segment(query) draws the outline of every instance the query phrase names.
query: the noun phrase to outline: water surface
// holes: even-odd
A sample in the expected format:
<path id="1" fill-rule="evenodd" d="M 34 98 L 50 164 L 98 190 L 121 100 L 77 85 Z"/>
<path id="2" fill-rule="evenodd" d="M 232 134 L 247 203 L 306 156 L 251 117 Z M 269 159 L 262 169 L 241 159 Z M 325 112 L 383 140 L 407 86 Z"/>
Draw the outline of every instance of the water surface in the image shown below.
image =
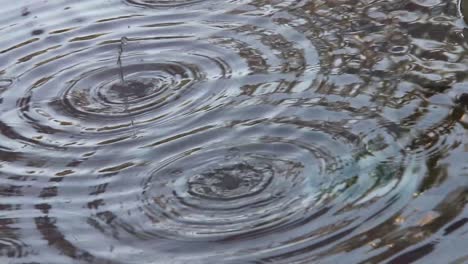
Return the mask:
<path id="1" fill-rule="evenodd" d="M 467 135 L 468 29 L 457 13 L 455 1 L 401 0 L 372 1 L 362 0 L 147 0 L 71 1 L 3 0 L 0 19 L 0 254 L 1 263 L 140 263 L 468 263 L 468 139 Z"/>

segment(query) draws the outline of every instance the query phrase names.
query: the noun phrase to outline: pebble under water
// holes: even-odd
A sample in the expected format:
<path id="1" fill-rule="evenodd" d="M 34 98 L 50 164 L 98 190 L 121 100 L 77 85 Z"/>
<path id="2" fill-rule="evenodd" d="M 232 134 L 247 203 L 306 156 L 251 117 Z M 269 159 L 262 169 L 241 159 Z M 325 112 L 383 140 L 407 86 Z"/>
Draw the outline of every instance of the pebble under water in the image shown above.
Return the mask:
<path id="1" fill-rule="evenodd" d="M 1 1 L 0 23 L 0 262 L 13 264 L 116 263 L 155 264 L 272 263 L 468 263 L 468 27 L 458 15 L 456 0 L 81 0 L 37 0 Z"/>

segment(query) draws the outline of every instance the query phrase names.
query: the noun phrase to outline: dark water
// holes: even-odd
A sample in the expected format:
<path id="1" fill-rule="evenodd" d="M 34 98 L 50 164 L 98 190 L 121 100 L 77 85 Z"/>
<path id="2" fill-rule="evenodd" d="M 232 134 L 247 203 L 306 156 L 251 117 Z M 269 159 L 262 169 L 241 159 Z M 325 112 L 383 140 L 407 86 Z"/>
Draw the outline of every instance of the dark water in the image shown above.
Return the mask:
<path id="1" fill-rule="evenodd" d="M 1 0 L 0 19 L 0 263 L 195 263 L 468 263 L 468 114 L 468 28 L 458 16 L 455 0 L 134 0 L 84 1 Z"/>

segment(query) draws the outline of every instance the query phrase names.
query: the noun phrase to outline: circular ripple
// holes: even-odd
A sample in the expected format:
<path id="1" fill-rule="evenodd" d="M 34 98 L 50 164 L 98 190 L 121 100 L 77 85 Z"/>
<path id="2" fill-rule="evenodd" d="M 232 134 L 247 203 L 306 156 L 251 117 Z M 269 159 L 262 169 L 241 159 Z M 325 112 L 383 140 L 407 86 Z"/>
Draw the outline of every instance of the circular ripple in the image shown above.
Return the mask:
<path id="1" fill-rule="evenodd" d="M 317 257 L 322 247 L 344 243 L 346 239 L 338 234 L 347 232 L 358 235 L 369 229 L 366 225 L 369 215 L 377 214 L 386 205 L 386 214 L 372 220 L 372 226 L 383 224 L 393 214 L 405 207 L 412 198 L 425 168 L 406 147 L 411 141 L 409 133 L 392 122 L 371 112 L 366 108 L 343 107 L 337 112 L 334 103 L 315 103 L 312 108 L 275 106 L 282 108 L 279 115 L 268 119 L 261 118 L 273 108 L 267 107 L 260 112 L 258 106 L 225 108 L 210 118 L 222 120 L 224 115 L 241 116 L 250 113 L 249 120 L 235 121 L 224 126 L 208 124 L 205 129 L 149 144 L 145 166 L 132 169 L 133 177 L 107 183 L 95 189 L 102 189 L 101 201 L 91 200 L 87 206 L 93 213 L 86 222 L 112 241 L 116 251 L 127 247 L 121 241 L 134 245 L 141 260 L 150 259 L 155 248 L 145 243 L 149 240 L 158 245 L 157 254 L 163 259 L 171 259 L 178 263 L 184 263 L 196 252 L 196 261 L 209 262 L 221 257 L 230 262 L 280 259 L 285 263 L 297 260 L 289 253 L 304 250 L 316 243 L 318 248 L 296 255 L 309 260 Z M 103 258 L 99 248 L 92 249 L 78 242 L 79 247 Z M 176 249 L 183 245 L 190 248 L 182 252 Z M 64 224 L 59 224 L 61 230 L 68 230 Z M 123 199 L 126 205 L 116 206 Z"/>
<path id="2" fill-rule="evenodd" d="M 247 161 L 240 163 L 226 164 L 218 168 L 210 168 L 207 172 L 202 172 L 191 177 L 187 181 L 187 188 L 186 192 L 194 196 L 206 199 L 221 200 L 226 200 L 237 199 L 241 197 L 247 197 L 251 194 L 254 194 L 262 191 L 271 180 L 275 173 L 275 170 L 270 165 L 263 161 L 263 157 L 259 157 L 260 162 L 256 162 L 255 158 L 251 163 Z"/>
<path id="3" fill-rule="evenodd" d="M 5 3 L 0 18 L 4 23 L 0 67 L 2 76 L 14 76 L 14 82 L 3 81 L 1 121 L 1 171 L 10 190 L 3 190 L 5 219 L 20 218 L 20 223 L 6 221 L 8 235 L 1 254 L 23 256 L 25 247 L 36 255 L 34 260 L 46 263 L 80 261 L 91 263 L 215 263 L 220 261 L 238 263 L 282 263 L 341 262 L 345 251 L 358 262 L 405 262 L 412 253 L 431 252 L 462 243 L 466 198 L 466 150 L 464 109 L 454 109 L 437 95 L 466 77 L 464 42 L 455 21 L 453 0 L 446 3 L 411 1 L 374 2 L 337 1 L 256 1 L 240 6 L 241 1 L 229 1 L 233 8 L 210 1 L 132 1 L 143 9 L 119 5 L 124 1 L 66 1 L 52 3 L 35 2 L 19 9 L 16 2 Z M 440 263 L 465 252 L 463 248 Z M 424 243 L 422 250 L 410 248 Z M 319 53 L 321 72 L 317 77 Z M 11 192 L 22 198 L 8 197 Z"/>
<path id="4" fill-rule="evenodd" d="M 63 105 L 58 106 L 67 108 L 71 115 L 78 113 L 85 116 L 95 115 L 107 118 L 115 116 L 130 116 L 164 106 L 166 104 L 177 99 L 194 82 L 202 77 L 197 75 L 196 69 L 191 69 L 183 65 L 173 63 L 159 64 L 155 63 L 153 64 L 139 64 L 126 66 L 121 68 L 99 69 L 84 74 L 76 81 L 71 84 L 59 97 L 63 99 Z M 120 78 L 123 73 L 124 77 Z"/>
<path id="5" fill-rule="evenodd" d="M 190 157 L 185 153 L 171 160 L 152 173 L 144 185 L 141 198 L 143 210 L 148 218 L 152 220 L 151 228 L 156 234 L 179 240 L 207 239 L 212 240 L 218 240 L 224 237 L 250 233 L 265 226 L 272 225 L 281 213 L 294 203 L 282 201 L 295 190 L 300 196 L 300 183 L 307 183 L 303 169 L 311 170 L 299 160 L 282 159 L 273 154 L 275 149 L 282 150 L 288 150 L 281 156 L 291 156 L 295 149 L 290 145 L 272 142 L 270 146 L 259 144 L 244 145 L 233 148 L 210 149 L 199 153 L 190 151 Z M 258 210 L 264 211 L 262 215 Z"/>
<path id="6" fill-rule="evenodd" d="M 265 95 L 277 93 L 296 93 L 310 88 L 318 69 L 318 57 L 313 43 L 284 19 L 281 24 L 269 18 L 255 18 L 255 24 L 248 24 L 249 17 L 240 15 L 214 15 L 208 19 L 193 20 L 193 16 L 206 15 L 201 10 L 190 13 L 181 13 L 176 17 L 165 15 L 130 16 L 118 19 L 136 28 L 121 27 L 118 34 L 105 32 L 115 26 L 112 18 L 100 20 L 99 25 L 80 28 L 67 31 L 68 42 L 43 49 L 52 49 L 54 53 L 33 51 L 31 55 L 18 59 L 29 64 L 19 63 L 11 66 L 10 71 L 20 72 L 17 83 L 11 84 L 16 88 L 5 91 L 5 108 L 19 110 L 16 116 L 10 118 L 11 122 L 17 124 L 26 122 L 54 132 L 54 138 L 45 138 L 31 130 L 17 131 L 25 139 L 39 138 L 52 146 L 65 146 L 76 145 L 76 138 L 92 137 L 91 141 L 81 143 L 93 147 L 98 142 L 122 141 L 122 137 L 136 134 L 137 128 L 143 135 L 146 130 L 179 119 L 179 127 L 190 120 L 188 117 L 230 104 L 247 96 Z M 15 97 L 18 93 L 24 95 L 19 100 Z M 110 140 L 109 133 L 114 135 Z"/>
<path id="7" fill-rule="evenodd" d="M 230 68 L 229 64 L 218 57 L 222 49 L 214 47 L 209 43 L 200 43 L 198 48 L 194 50 L 188 50 L 194 39 L 186 40 L 182 38 L 178 41 L 170 40 L 155 41 L 135 40 L 129 40 L 125 47 L 121 44 L 105 46 L 97 50 L 92 49 L 83 53 L 90 55 L 95 52 L 104 51 L 101 55 L 103 58 L 97 62 L 73 66 L 63 73 L 57 73 L 56 77 L 30 91 L 31 101 L 36 119 L 46 122 L 45 118 L 53 116 L 63 122 L 80 126 L 83 131 L 100 131 L 104 126 L 106 130 L 114 130 L 128 133 L 132 127 L 125 126 L 130 122 L 136 125 L 150 125 L 160 123 L 164 120 L 172 120 L 195 111 L 197 107 L 201 107 L 224 96 L 227 91 L 230 77 L 234 74 L 240 74 Z M 118 53 L 109 53 L 109 48 L 117 51 L 122 48 L 124 54 L 120 58 Z M 226 86 L 220 86 L 217 81 L 226 81 Z M 55 97 L 51 100 L 50 93 L 56 93 Z M 48 93 L 41 93 L 42 89 L 48 89 Z M 42 102 L 49 102 L 45 106 Z"/>

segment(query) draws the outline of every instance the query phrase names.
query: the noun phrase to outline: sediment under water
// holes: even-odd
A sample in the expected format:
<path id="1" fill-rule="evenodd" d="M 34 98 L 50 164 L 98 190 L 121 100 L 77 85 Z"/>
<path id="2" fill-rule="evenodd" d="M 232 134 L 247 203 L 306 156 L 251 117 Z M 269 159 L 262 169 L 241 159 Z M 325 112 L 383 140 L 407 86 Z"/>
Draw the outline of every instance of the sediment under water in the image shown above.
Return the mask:
<path id="1" fill-rule="evenodd" d="M 463 99 L 468 91 L 468 29 L 458 14 L 456 1 L 278 0 L 180 0 L 40 1 L 2 1 L 0 20 L 0 258 L 2 263 L 413 263 L 468 263 L 468 207 L 468 169 L 467 106 Z"/>

